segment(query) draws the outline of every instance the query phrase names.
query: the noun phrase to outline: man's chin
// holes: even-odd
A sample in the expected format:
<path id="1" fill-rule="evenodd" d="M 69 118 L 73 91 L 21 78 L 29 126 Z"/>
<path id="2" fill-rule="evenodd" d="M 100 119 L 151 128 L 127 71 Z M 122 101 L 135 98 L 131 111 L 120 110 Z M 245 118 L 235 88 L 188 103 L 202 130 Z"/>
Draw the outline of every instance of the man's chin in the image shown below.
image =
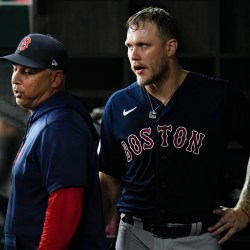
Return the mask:
<path id="1" fill-rule="evenodd" d="M 16 104 L 20 107 L 24 109 L 26 109 L 25 105 L 20 99 L 16 99 Z"/>
<path id="2" fill-rule="evenodd" d="M 139 86 L 144 87 L 148 85 L 150 85 L 150 83 L 140 80 L 137 79 L 137 82 Z"/>
<path id="3" fill-rule="evenodd" d="M 141 79 L 143 78 L 139 76 L 139 78 L 137 75 L 137 82 L 139 86 L 144 87 L 146 85 L 148 84 L 144 81 L 146 80 Z"/>

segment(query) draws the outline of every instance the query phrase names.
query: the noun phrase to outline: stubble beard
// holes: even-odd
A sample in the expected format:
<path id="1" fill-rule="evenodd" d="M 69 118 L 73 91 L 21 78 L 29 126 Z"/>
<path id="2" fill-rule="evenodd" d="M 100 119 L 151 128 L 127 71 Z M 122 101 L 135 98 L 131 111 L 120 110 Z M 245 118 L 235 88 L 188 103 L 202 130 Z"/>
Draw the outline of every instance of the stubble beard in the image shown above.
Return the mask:
<path id="1" fill-rule="evenodd" d="M 169 72 L 168 71 L 169 68 L 167 63 L 166 60 L 162 60 L 162 62 L 159 66 L 158 69 L 156 66 L 156 70 L 153 71 L 151 76 L 147 77 L 144 77 L 140 75 L 138 75 L 134 72 L 136 76 L 138 85 L 142 87 L 152 84 L 157 84 L 163 77 L 165 75 Z"/>

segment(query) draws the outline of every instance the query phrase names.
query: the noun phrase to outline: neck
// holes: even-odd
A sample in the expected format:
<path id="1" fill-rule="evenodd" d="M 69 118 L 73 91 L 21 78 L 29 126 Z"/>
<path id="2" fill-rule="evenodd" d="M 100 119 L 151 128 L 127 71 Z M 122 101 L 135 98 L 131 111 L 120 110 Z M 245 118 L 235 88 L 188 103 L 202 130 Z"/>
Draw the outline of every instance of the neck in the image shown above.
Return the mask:
<path id="1" fill-rule="evenodd" d="M 188 73 L 188 72 L 179 67 L 176 71 L 172 72 L 170 72 L 166 80 L 165 79 L 162 83 L 152 84 L 151 84 L 145 87 L 148 92 L 149 93 L 160 101 L 165 105 L 166 105 L 173 95 L 183 82 L 185 79 Z"/>

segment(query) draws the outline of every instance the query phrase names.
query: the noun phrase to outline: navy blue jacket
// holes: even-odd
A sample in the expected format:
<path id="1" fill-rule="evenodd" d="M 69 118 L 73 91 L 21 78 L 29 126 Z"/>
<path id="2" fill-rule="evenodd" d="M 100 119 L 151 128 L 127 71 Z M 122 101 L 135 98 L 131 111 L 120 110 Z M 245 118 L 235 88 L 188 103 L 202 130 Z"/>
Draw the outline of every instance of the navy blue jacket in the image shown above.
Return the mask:
<path id="1" fill-rule="evenodd" d="M 97 149 L 98 136 L 92 122 L 91 118 L 79 99 L 66 91 L 61 91 L 54 95 L 38 107 L 33 113 L 29 119 L 25 136 L 21 147 L 17 155 L 13 165 L 12 178 L 12 184 L 7 215 L 5 223 L 5 239 L 6 249 L 31 250 L 37 249 L 42 232 L 49 196 L 52 192 L 62 188 L 71 187 L 85 187 L 83 207 L 83 216 L 79 227 L 75 236 L 71 243 L 70 249 L 79 250 L 81 249 L 102 250 L 106 248 L 104 219 L 102 213 L 101 196 L 98 173 L 97 154 L 96 147 Z"/>

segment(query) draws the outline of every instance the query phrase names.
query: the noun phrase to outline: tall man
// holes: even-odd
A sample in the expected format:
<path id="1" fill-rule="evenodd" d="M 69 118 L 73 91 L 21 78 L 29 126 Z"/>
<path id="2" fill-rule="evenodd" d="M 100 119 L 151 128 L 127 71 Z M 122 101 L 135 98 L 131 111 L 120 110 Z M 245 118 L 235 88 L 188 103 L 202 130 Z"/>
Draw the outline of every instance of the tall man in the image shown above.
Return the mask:
<path id="1" fill-rule="evenodd" d="M 169 250 L 191 250 L 195 249 L 210 250 L 221 249 L 220 245 L 231 237 L 236 232 L 245 228 L 249 222 L 250 212 L 250 169 L 249 165 L 244 187 L 240 198 L 235 208 L 220 208 L 221 202 L 220 195 L 224 166 L 225 155 L 229 141 L 233 137 L 250 153 L 250 105 L 245 96 L 228 82 L 220 79 L 216 79 L 194 72 L 188 72 L 181 67 L 176 54 L 178 46 L 178 29 L 176 20 L 172 14 L 160 8 L 149 7 L 143 9 L 129 18 L 127 22 L 127 37 L 125 42 L 131 67 L 137 78 L 136 82 L 112 95 L 106 105 L 102 121 L 101 132 L 100 151 L 101 169 L 100 176 L 103 194 L 104 211 L 107 224 L 117 207 L 121 218 L 116 246 L 116 250 L 136 250 L 140 249 Z M 219 239 L 221 232 L 226 233 Z"/>

